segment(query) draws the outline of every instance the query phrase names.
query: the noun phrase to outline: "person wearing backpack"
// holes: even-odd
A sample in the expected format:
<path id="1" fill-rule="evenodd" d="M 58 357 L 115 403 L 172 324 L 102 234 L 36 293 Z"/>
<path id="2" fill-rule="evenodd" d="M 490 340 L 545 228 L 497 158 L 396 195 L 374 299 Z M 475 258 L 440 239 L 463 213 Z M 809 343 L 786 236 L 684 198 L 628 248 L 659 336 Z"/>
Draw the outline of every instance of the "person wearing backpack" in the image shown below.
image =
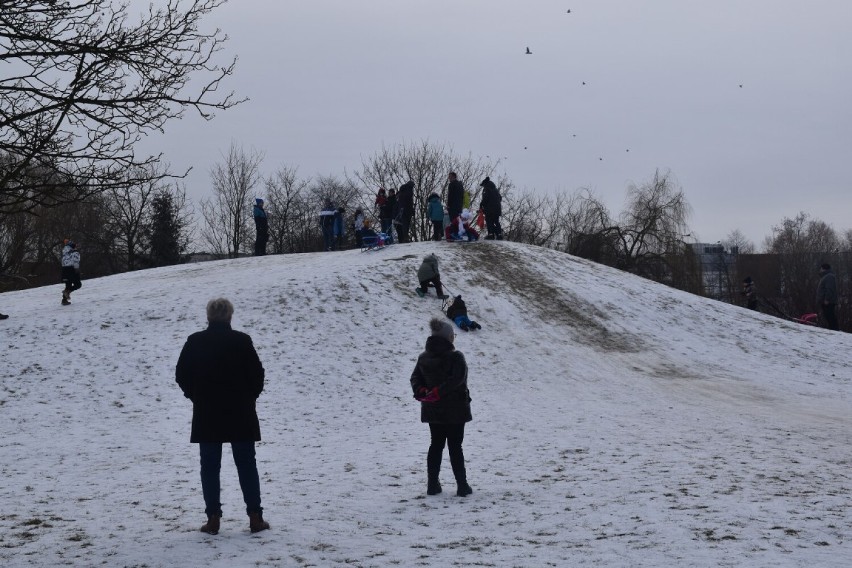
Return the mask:
<path id="1" fill-rule="evenodd" d="M 444 220 L 444 209 L 438 194 L 432 193 L 429 197 L 427 203 L 427 210 L 428 218 L 432 221 L 433 229 L 432 240 L 437 241 L 443 240 L 444 234 L 443 224 Z"/>

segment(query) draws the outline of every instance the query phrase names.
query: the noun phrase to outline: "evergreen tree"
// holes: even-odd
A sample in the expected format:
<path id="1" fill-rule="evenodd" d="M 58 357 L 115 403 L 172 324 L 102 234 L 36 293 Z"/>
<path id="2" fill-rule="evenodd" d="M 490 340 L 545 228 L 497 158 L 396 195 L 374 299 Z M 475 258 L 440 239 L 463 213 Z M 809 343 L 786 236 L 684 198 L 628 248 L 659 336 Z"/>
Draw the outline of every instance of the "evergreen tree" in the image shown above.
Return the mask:
<path id="1" fill-rule="evenodd" d="M 178 205 L 175 200 L 175 196 L 166 189 L 157 194 L 151 202 L 150 249 L 151 261 L 153 266 L 160 266 L 171 265 L 179 263 L 182 255 L 187 249 L 186 223 L 181 217 Z"/>

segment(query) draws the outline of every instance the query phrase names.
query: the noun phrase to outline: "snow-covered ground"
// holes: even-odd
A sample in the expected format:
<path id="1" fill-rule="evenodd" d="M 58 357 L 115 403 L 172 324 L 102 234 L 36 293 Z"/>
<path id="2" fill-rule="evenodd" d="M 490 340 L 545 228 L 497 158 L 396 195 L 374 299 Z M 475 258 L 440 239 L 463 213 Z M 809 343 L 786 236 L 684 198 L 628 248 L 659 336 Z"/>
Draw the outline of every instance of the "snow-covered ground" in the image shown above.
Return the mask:
<path id="1" fill-rule="evenodd" d="M 848 566 L 852 557 L 851 457 L 852 387 L 848 335 L 802 326 L 690 295 L 560 253 L 506 242 L 466 244 L 429 243 L 395 246 L 374 253 L 347 252 L 251 258 L 157 269 L 86 281 L 69 307 L 60 306 L 60 285 L 0 295 L 0 309 L 12 317 L 0 324 L 0 566 L 75 566 Z M 191 407 L 174 382 L 174 366 L 186 336 L 204 327 L 206 300 L 225 295 L 235 303 L 234 328 L 251 333 L 268 376 L 258 407 L 263 437 L 257 448 L 265 515 L 273 530 L 250 536 L 232 460 L 223 459 L 223 527 L 218 537 L 197 531 L 204 520 L 196 446 L 189 444 Z M 463 295 L 482 331 L 457 335 L 457 347 L 467 355 L 474 420 L 466 429 L 465 449 L 473 496 L 456 498 L 447 457 L 442 474 L 444 494 L 425 497 L 425 454 L 429 438 L 407 380 L 425 341 L 428 318 L 440 314 L 440 301 L 414 295 L 415 271 L 425 253 L 436 251 L 450 292 Z"/>

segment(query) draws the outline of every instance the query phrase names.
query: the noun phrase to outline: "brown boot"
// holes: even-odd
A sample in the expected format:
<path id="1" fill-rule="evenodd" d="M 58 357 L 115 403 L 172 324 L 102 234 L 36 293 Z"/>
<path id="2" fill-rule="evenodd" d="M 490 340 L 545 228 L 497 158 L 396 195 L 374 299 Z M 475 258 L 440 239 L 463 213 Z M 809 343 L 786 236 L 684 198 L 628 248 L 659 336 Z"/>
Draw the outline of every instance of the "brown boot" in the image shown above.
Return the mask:
<path id="1" fill-rule="evenodd" d="M 269 529 L 270 527 L 269 523 L 263 520 L 262 513 L 258 512 L 249 513 L 250 527 L 250 532 L 253 533 L 261 532 L 261 531 Z"/>
<path id="2" fill-rule="evenodd" d="M 208 521 L 200 528 L 201 531 L 208 534 L 214 535 L 218 534 L 220 526 L 220 516 L 216 515 L 212 515 L 208 517 Z"/>

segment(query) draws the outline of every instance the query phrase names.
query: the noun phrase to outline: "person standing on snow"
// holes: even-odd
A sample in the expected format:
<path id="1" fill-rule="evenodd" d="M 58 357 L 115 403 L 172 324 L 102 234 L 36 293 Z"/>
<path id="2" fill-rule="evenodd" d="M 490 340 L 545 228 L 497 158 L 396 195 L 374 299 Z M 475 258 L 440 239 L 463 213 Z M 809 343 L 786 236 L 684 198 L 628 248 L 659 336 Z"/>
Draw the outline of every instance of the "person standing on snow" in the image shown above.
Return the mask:
<path id="1" fill-rule="evenodd" d="M 749 276 L 743 280 L 743 285 L 742 294 L 746 300 L 746 307 L 751 310 L 758 310 L 758 302 L 754 283 L 752 278 Z"/>
<path id="2" fill-rule="evenodd" d="M 61 265 L 61 281 L 66 285 L 62 293 L 61 305 L 70 305 L 70 298 L 72 292 L 82 287 L 80 275 L 80 255 L 76 243 L 68 239 L 64 240 L 65 245 L 62 252 Z"/>
<path id="3" fill-rule="evenodd" d="M 469 391 L 467 384 L 468 368 L 463 354 L 454 347 L 455 332 L 449 323 L 433 318 L 430 322 L 431 335 L 427 338 L 424 352 L 419 356 L 410 380 L 414 398 L 421 402 L 421 422 L 429 424 L 431 441 L 427 455 L 427 496 L 442 493 L 439 476 L 444 446 L 448 445 L 451 465 L 457 485 L 457 496 L 464 497 L 473 492 L 467 481 L 465 462 L 462 445 L 464 437 L 465 423 L 472 420 Z"/>
<path id="4" fill-rule="evenodd" d="M 262 516 L 260 485 L 255 456 L 255 443 L 261 439 L 259 423 L 256 411 L 256 400 L 263 391 L 265 373 L 249 335 L 231 329 L 233 306 L 226 298 L 210 300 L 206 307 L 208 328 L 189 336 L 181 352 L 176 368 L 176 380 L 184 395 L 194 403 L 190 443 L 199 443 L 202 489 L 208 521 L 201 528 L 202 533 L 218 534 L 222 512 L 220 497 L 220 471 L 223 443 L 230 443 L 249 520 L 249 527 L 252 534 L 270 528 Z"/>
<path id="5" fill-rule="evenodd" d="M 427 214 L 433 225 L 433 231 L 432 240 L 437 241 L 443 240 L 444 234 L 443 224 L 444 220 L 444 209 L 438 194 L 432 192 L 427 201 Z"/>
<path id="6" fill-rule="evenodd" d="M 332 251 L 334 247 L 334 229 L 336 208 L 334 206 L 331 200 L 327 200 L 323 208 L 320 213 L 320 225 L 322 230 L 324 243 L 324 251 Z"/>
<path id="7" fill-rule="evenodd" d="M 484 214 L 486 223 L 487 233 L 486 239 L 493 240 L 502 240 L 503 236 L 499 220 L 502 213 L 502 198 L 494 182 L 490 180 L 490 177 L 486 177 L 480 184 L 483 190 L 480 207 Z"/>
<path id="8" fill-rule="evenodd" d="M 461 214 L 463 208 L 464 196 L 464 188 L 461 182 L 459 181 L 455 172 L 450 172 L 448 175 L 447 200 L 447 209 L 450 222 L 453 223 L 457 217 Z"/>
<path id="9" fill-rule="evenodd" d="M 398 189 L 397 197 L 398 213 L 396 219 L 398 220 L 397 229 L 398 239 L 400 243 L 411 243 L 410 232 L 414 217 L 414 197 L 413 193 L 415 185 L 413 181 L 409 180 Z"/>
<path id="10" fill-rule="evenodd" d="M 268 225 L 268 220 L 267 215 L 264 209 L 264 202 L 262 198 L 257 198 L 253 211 L 253 215 L 256 227 L 255 256 L 262 256 L 266 254 L 266 246 L 269 238 Z"/>
<path id="11" fill-rule="evenodd" d="M 836 282 L 836 278 L 829 264 L 825 263 L 821 265 L 819 273 L 821 277 L 817 290 L 817 309 L 823 314 L 824 322 L 824 327 L 833 330 L 839 330 L 838 322 L 835 310 L 838 298 Z"/>
<path id="12" fill-rule="evenodd" d="M 381 231 L 389 236 L 389 244 L 393 242 L 392 234 L 393 226 L 393 219 L 395 218 L 397 206 L 397 199 L 395 189 L 391 188 L 388 192 L 384 202 L 379 207 L 379 215 Z"/>

